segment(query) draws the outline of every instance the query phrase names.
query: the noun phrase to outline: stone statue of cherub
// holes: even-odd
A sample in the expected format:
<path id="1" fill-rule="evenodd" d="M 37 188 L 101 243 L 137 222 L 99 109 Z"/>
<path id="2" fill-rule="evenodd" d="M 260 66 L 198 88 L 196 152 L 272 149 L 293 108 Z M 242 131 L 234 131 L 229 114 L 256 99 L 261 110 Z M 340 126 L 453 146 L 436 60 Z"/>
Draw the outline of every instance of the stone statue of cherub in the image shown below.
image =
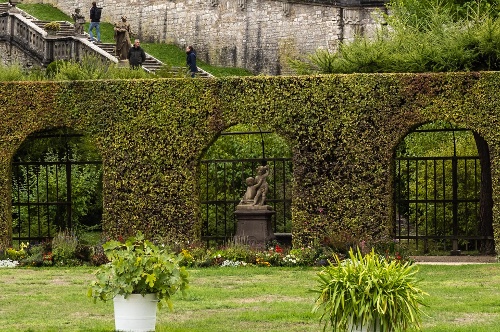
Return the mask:
<path id="1" fill-rule="evenodd" d="M 269 186 L 266 179 L 269 174 L 269 167 L 266 165 L 259 165 L 256 170 L 257 175 L 255 177 L 249 177 L 246 179 L 247 189 L 243 197 L 240 202 L 241 205 L 247 205 L 256 206 L 254 205 L 262 206 L 264 205 Z"/>

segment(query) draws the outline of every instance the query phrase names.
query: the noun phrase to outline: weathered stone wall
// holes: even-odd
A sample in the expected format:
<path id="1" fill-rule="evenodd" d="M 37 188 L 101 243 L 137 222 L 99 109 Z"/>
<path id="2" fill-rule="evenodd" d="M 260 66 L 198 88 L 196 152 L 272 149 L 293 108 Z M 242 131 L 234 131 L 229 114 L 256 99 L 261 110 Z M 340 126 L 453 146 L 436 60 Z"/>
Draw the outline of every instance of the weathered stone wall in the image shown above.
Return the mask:
<path id="1" fill-rule="evenodd" d="M 40 67 L 40 61 L 37 60 L 30 56 L 23 50 L 10 43 L 0 42 L 0 64 L 7 66 L 15 64 L 20 64 L 25 67 Z"/>
<path id="2" fill-rule="evenodd" d="M 319 48 L 335 50 L 340 40 L 352 39 L 356 32 L 369 33 L 374 30 L 376 22 L 371 15 L 381 6 L 360 6 L 356 0 L 335 1 L 331 0 L 319 0 L 307 2 L 290 2 L 275 0 L 171 0 L 167 1 L 155 0 L 100 0 L 97 5 L 103 7 L 103 20 L 109 22 L 117 22 L 123 14 L 127 16 L 133 31 L 144 41 L 168 42 L 184 47 L 189 44 L 194 46 L 197 51 L 199 59 L 214 65 L 244 67 L 256 73 L 277 74 L 287 74 L 285 57 L 311 53 Z M 74 0 L 25 0 L 25 2 L 50 3 L 69 14 L 80 7 L 88 20 L 91 1 L 84 3 Z"/>

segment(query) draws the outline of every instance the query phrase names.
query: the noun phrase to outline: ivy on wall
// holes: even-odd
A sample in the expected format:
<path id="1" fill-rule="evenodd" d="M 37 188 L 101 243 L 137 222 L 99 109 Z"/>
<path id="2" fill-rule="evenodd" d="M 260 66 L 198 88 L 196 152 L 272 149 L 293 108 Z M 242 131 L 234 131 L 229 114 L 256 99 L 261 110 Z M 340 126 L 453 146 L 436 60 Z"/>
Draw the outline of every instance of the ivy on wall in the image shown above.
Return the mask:
<path id="1" fill-rule="evenodd" d="M 237 123 L 242 123 L 272 128 L 285 139 L 293 150 L 294 186 L 292 196 L 293 232 L 295 245 L 303 245 L 334 233 L 344 232 L 359 240 L 380 239 L 388 236 L 392 222 L 392 163 L 396 146 L 412 129 L 425 122 L 443 120 L 478 132 L 489 144 L 492 159 L 493 199 L 497 203 L 500 186 L 498 181 L 500 132 L 500 73 L 482 73 L 414 74 L 361 74 L 320 76 L 232 78 L 200 80 L 184 79 L 1 83 L 0 122 L 0 249 L 9 245 L 11 234 L 10 179 L 10 163 L 17 148 L 29 134 L 39 130 L 67 126 L 91 137 L 103 157 L 103 229 L 111 237 L 126 236 L 140 229 L 150 237 L 181 242 L 199 238 L 201 225 L 198 192 L 198 164 L 204 152 L 223 130 Z M 493 210 L 496 244 L 500 240 L 499 207 L 496 203 Z"/>

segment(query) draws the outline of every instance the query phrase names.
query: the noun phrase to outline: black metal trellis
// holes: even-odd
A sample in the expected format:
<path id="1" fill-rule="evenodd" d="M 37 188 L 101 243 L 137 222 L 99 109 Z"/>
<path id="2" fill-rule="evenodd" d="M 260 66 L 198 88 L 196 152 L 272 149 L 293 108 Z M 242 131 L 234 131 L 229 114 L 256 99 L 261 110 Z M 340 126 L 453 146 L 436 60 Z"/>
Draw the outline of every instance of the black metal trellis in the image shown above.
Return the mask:
<path id="1" fill-rule="evenodd" d="M 431 250 L 444 251 L 449 251 L 454 254 L 464 251 L 478 250 L 482 240 L 491 240 L 492 236 L 481 234 L 479 225 L 480 221 L 480 203 L 481 169 L 479 156 L 457 156 L 455 140 L 455 132 L 464 129 L 430 129 L 428 130 L 417 130 L 413 132 L 453 132 L 453 155 L 441 157 L 396 157 L 395 172 L 395 214 L 394 235 L 396 240 L 413 245 L 415 249 L 427 252 Z"/>
<path id="2" fill-rule="evenodd" d="M 73 184 L 75 168 L 91 164 L 101 168 L 102 162 L 98 160 L 75 160 L 69 156 L 68 141 L 72 139 L 82 137 L 82 135 L 65 132 L 60 133 L 44 133 L 30 136 L 25 143 L 35 143 L 45 139 L 62 141 L 59 147 L 64 146 L 65 150 L 59 154 L 57 160 L 51 160 L 24 158 L 15 156 L 12 165 L 12 217 L 13 225 L 12 230 L 14 243 L 26 241 L 34 243 L 50 240 L 58 230 L 71 229 L 75 226 L 72 222 L 73 216 Z M 100 223 L 100 219 L 93 222 Z"/>
<path id="3" fill-rule="evenodd" d="M 201 160 L 201 202 L 203 223 L 202 228 L 202 239 L 208 243 L 223 243 L 232 239 L 236 230 L 236 221 L 234 212 L 246 189 L 245 179 L 250 176 L 254 176 L 257 165 L 266 164 L 270 167 L 270 175 L 268 179 L 269 187 L 266 204 L 271 205 L 276 212 L 272 221 L 273 231 L 279 235 L 291 237 L 291 183 L 292 169 L 291 158 L 266 158 L 263 135 L 271 132 L 262 132 L 259 127 L 259 131 L 243 132 L 225 132 L 220 135 L 261 135 L 262 158 L 240 159 L 225 159 Z"/>

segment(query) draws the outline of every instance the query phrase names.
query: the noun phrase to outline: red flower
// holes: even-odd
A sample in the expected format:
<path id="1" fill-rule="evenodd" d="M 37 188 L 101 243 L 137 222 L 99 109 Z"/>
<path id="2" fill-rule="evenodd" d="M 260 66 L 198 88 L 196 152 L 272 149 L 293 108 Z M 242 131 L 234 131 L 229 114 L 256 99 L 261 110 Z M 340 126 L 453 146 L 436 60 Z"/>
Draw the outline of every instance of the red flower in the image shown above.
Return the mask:
<path id="1" fill-rule="evenodd" d="M 275 249 L 276 253 L 283 253 L 283 249 L 278 245 L 276 245 Z"/>

